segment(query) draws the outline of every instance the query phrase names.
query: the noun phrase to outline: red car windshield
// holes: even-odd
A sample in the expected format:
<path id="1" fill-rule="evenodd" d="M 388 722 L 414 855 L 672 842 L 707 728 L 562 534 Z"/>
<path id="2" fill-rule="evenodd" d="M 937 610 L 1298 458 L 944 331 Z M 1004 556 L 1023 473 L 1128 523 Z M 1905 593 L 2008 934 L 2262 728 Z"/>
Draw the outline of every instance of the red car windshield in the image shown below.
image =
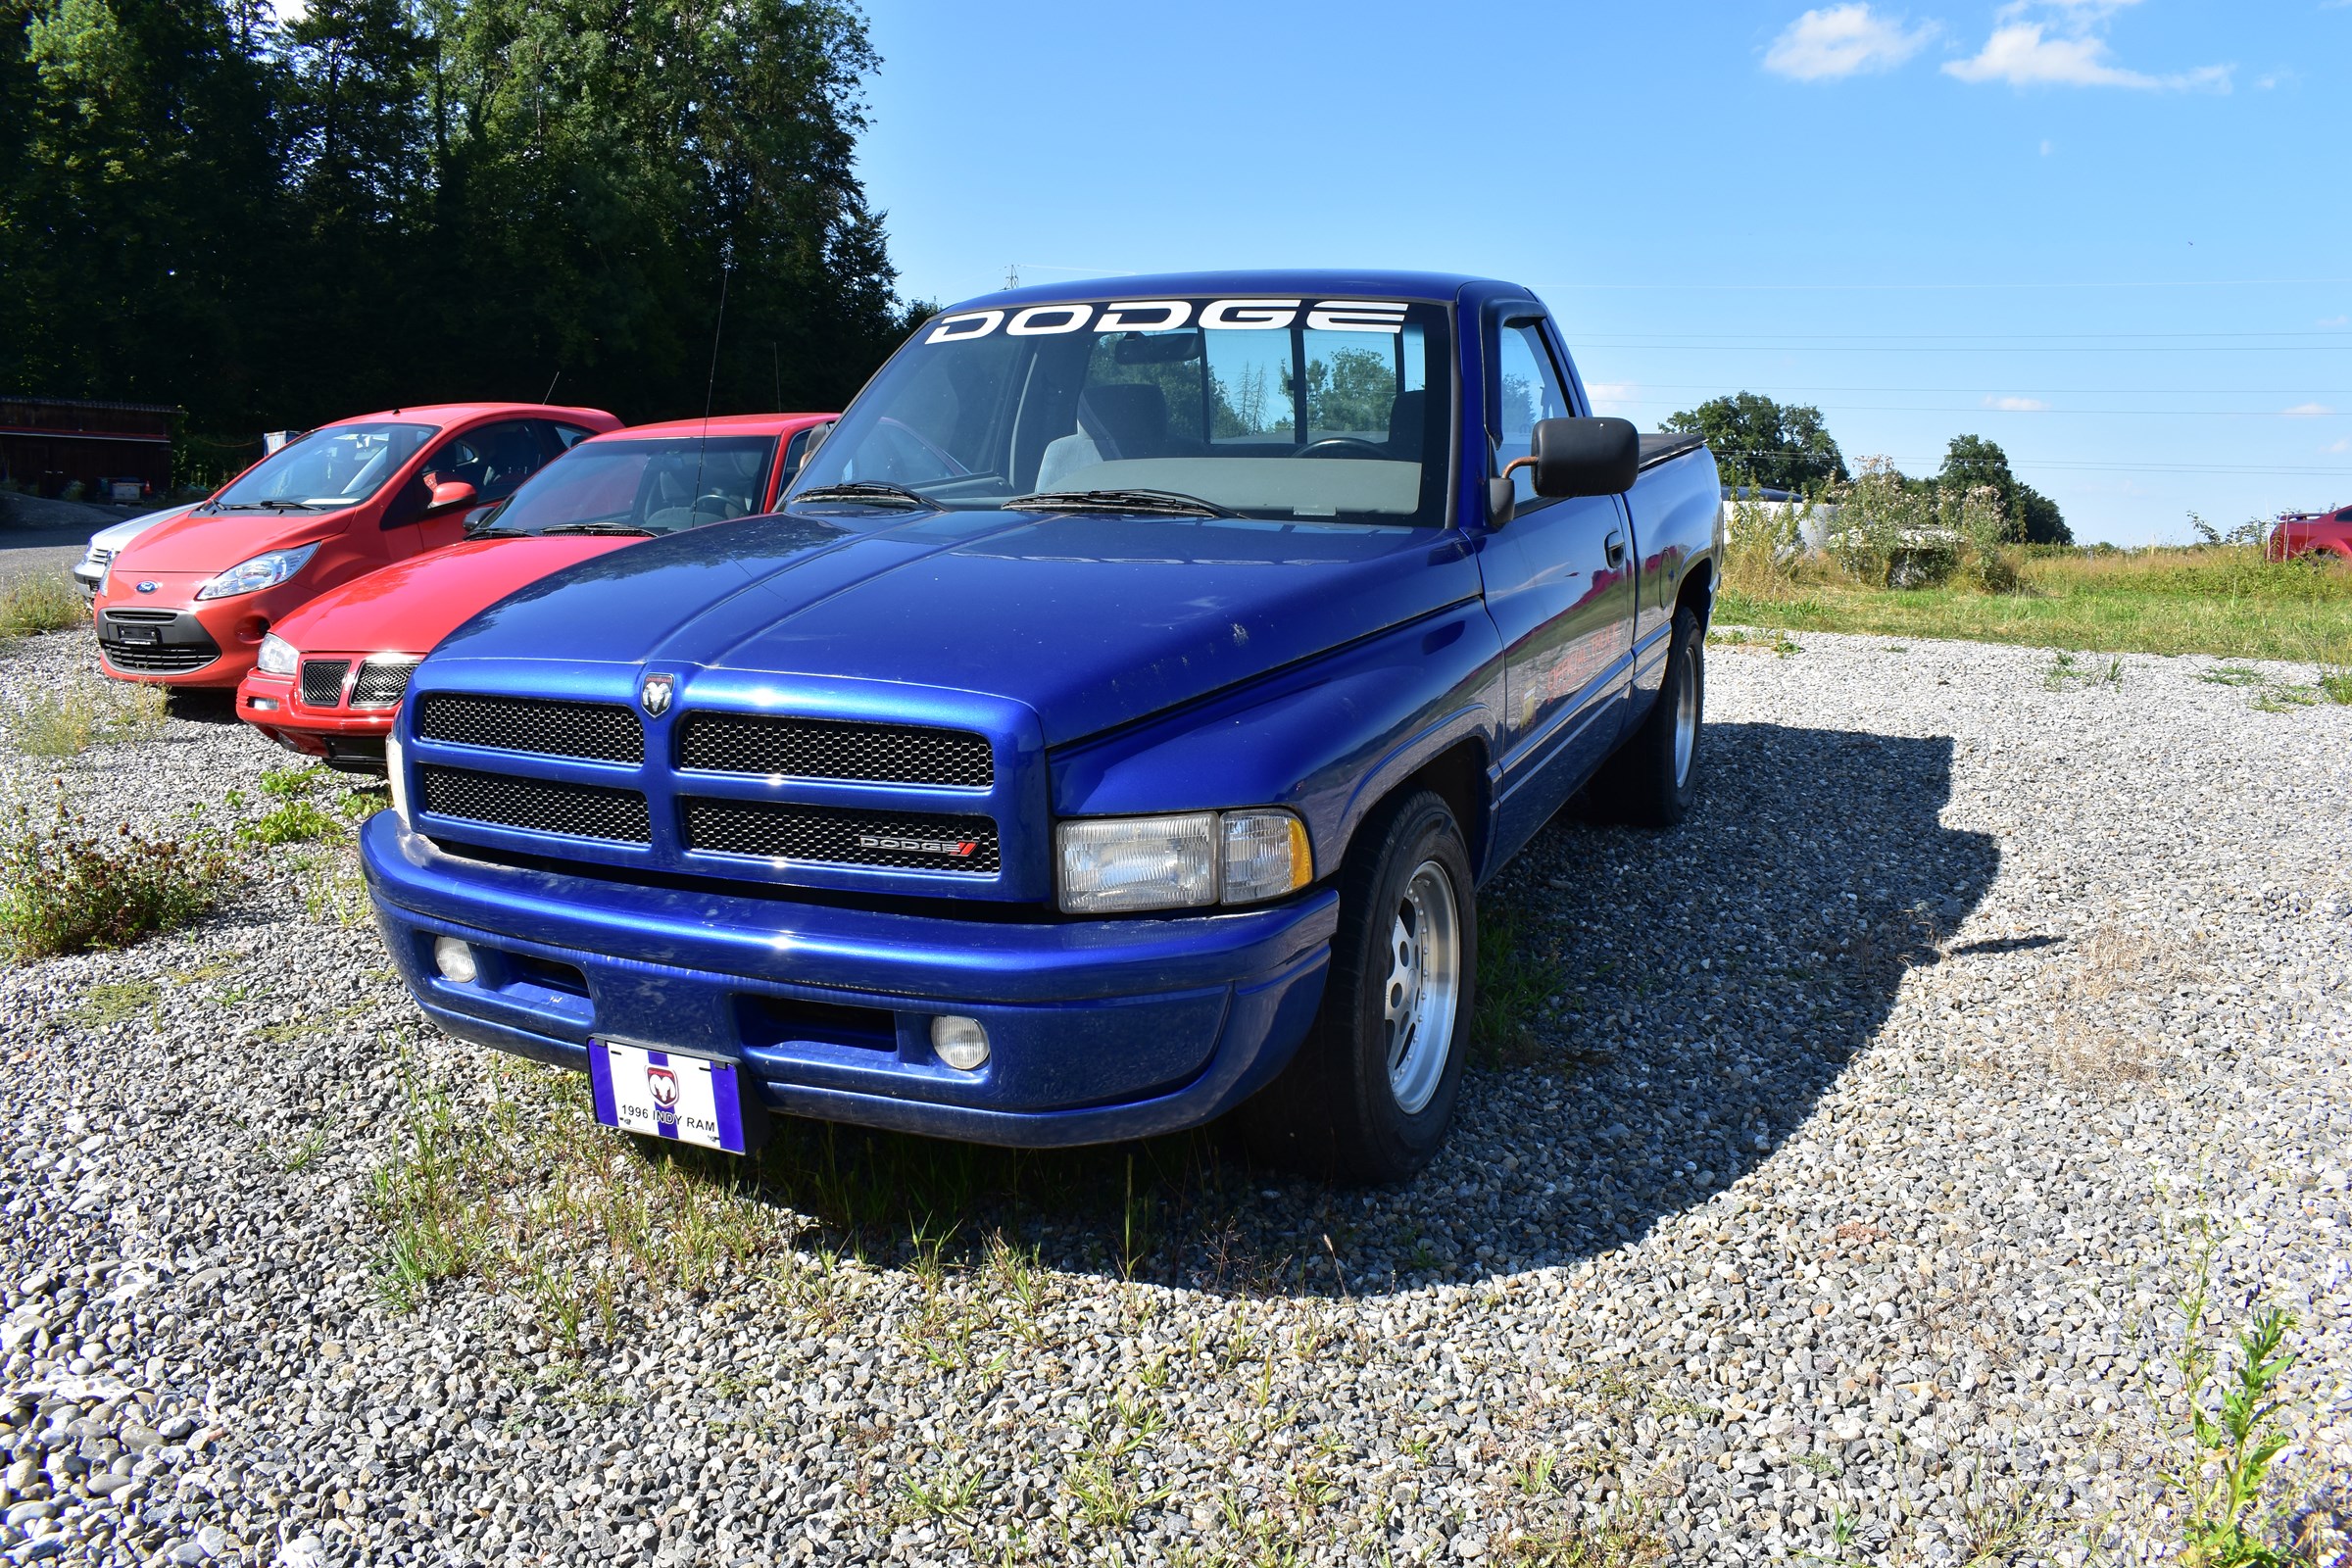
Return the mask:
<path id="1" fill-rule="evenodd" d="M 284 447 L 244 473 L 208 504 L 207 511 L 310 510 L 355 506 L 367 501 L 437 433 L 435 426 L 372 421 L 321 428 Z"/>
<path id="2" fill-rule="evenodd" d="M 541 534 L 553 532 L 621 531 L 666 533 L 760 511 L 777 444 L 775 436 L 594 440 L 577 446 L 533 476 L 486 523 L 481 532 Z"/>

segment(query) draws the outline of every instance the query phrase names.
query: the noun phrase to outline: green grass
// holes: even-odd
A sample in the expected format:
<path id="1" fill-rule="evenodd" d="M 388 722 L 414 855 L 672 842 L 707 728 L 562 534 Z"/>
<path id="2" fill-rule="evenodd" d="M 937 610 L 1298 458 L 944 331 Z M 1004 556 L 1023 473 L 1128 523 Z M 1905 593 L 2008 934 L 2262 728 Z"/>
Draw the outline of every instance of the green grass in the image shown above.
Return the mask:
<path id="1" fill-rule="evenodd" d="M 296 799 L 240 827 L 238 836 L 251 842 L 271 845 L 305 842 L 330 836 L 342 831 L 344 825 L 307 799 Z"/>
<path id="2" fill-rule="evenodd" d="M 0 586 L 0 640 L 88 625 L 90 615 L 69 576 L 41 573 L 21 575 Z"/>
<path id="3" fill-rule="evenodd" d="M 12 729 L 18 750 L 25 755 L 55 759 L 80 755 L 95 746 L 145 739 L 159 732 L 168 718 L 168 696 L 164 687 L 138 684 L 119 694 L 102 695 L 80 689 L 34 694 L 17 716 Z"/>
<path id="4" fill-rule="evenodd" d="M 2023 563 L 2021 592 L 1991 595 L 1961 584 L 1919 590 L 1888 590 L 1852 583 L 1824 563 L 1808 564 L 1793 579 L 1756 584 L 1752 573 L 1733 579 L 1751 583 L 1748 593 L 1726 586 L 1715 616 L 1720 623 L 1773 628 L 1963 639 L 2105 653 L 2191 654 L 2318 663 L 2336 676 L 2352 665 L 2352 569 L 2303 562 L 2273 564 L 2249 547 L 2155 549 L 2117 555 L 2040 554 Z"/>

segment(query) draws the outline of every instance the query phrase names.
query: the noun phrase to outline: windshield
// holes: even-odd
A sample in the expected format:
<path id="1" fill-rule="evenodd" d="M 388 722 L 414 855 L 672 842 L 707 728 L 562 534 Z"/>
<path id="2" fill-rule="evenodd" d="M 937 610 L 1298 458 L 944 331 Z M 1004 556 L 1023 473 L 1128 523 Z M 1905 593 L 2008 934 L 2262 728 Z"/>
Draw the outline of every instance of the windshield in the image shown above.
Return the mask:
<path id="1" fill-rule="evenodd" d="M 1040 493 L 1166 491 L 1250 517 L 1443 526 L 1452 414 L 1449 317 L 1444 305 L 1385 301 L 1248 298 L 1066 303 L 964 312 L 935 318 L 877 376 L 803 468 L 794 496 L 841 485 L 896 486 L 943 509 L 996 508 Z M 1149 510 L 1151 498 L 1127 497 L 1127 510 Z"/>
<path id="2" fill-rule="evenodd" d="M 209 504 L 209 510 L 280 506 L 338 509 L 367 501 L 438 432 L 432 426 L 387 422 L 345 424 L 324 428 L 286 446 L 243 474 Z"/>
<path id="3" fill-rule="evenodd" d="M 537 533 L 565 528 L 619 528 L 664 533 L 760 512 L 777 443 L 773 436 L 702 438 L 691 437 L 590 441 L 570 450 L 533 476 L 485 523 L 490 530 Z"/>

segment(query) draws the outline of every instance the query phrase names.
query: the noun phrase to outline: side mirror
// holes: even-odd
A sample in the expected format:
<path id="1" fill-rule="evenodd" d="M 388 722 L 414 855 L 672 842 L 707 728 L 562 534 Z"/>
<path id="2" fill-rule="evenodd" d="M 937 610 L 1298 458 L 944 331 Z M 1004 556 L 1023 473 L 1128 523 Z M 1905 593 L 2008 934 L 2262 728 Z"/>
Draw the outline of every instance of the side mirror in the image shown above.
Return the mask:
<path id="1" fill-rule="evenodd" d="M 472 484 L 460 480 L 449 480 L 434 484 L 426 509 L 427 514 L 437 514 L 459 508 L 471 506 L 476 502 L 477 491 Z"/>
<path id="2" fill-rule="evenodd" d="M 1505 469 L 1505 477 L 1521 466 L 1533 467 L 1533 487 L 1539 496 L 1548 498 L 1616 495 L 1632 489 L 1640 467 L 1640 438 L 1634 423 L 1618 417 L 1558 417 L 1537 421 L 1532 431 L 1531 456 L 1513 461 Z"/>

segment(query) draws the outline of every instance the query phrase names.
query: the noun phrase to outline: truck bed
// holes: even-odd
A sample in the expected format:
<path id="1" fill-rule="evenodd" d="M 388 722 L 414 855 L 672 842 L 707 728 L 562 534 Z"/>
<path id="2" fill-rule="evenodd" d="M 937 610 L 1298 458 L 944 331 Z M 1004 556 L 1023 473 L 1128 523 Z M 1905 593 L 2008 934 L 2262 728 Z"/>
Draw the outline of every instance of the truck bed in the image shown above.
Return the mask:
<path id="1" fill-rule="evenodd" d="M 1640 466 L 1645 469 L 1703 446 L 1706 438 L 1701 432 L 1663 432 L 1659 433 L 1641 433 L 1640 438 Z"/>

